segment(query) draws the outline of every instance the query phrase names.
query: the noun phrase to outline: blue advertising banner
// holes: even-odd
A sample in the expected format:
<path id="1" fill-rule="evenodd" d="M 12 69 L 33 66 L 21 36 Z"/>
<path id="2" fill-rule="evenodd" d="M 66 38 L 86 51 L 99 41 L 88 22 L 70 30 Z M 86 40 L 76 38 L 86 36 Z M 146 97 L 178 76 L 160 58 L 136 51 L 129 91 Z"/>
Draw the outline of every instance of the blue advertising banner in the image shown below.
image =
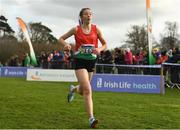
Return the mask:
<path id="1" fill-rule="evenodd" d="M 160 93 L 161 77 L 162 76 L 146 75 L 127 75 L 109 74 L 95 74 L 92 79 L 91 83 L 94 91 L 104 91 L 121 92 L 126 92 L 143 93 Z M 163 80 L 163 84 L 164 86 L 164 82 Z"/>
<path id="2" fill-rule="evenodd" d="M 26 77 L 27 73 L 27 67 L 2 67 L 1 70 L 1 77 Z"/>

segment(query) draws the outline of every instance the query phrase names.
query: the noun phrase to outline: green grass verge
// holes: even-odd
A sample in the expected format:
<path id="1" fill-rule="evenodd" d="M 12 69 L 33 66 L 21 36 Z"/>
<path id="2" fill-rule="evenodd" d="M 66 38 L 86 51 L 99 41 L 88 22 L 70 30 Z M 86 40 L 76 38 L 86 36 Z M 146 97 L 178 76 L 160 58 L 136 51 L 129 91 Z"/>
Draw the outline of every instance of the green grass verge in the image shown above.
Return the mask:
<path id="1" fill-rule="evenodd" d="M 4 129 L 70 129 L 89 128 L 88 123 L 88 118 L 85 111 L 83 98 L 79 95 L 75 94 L 75 99 L 72 103 L 68 104 L 66 98 L 68 90 L 70 83 L 46 82 L 29 82 L 22 78 L 0 78 L 0 128 Z M 141 129 L 180 129 L 180 90 L 176 89 L 166 89 L 165 95 L 153 94 L 142 94 L 124 93 L 102 92 L 93 92 L 94 108 L 94 114 L 100 121 L 98 128 L 103 129 L 117 129 Z"/>

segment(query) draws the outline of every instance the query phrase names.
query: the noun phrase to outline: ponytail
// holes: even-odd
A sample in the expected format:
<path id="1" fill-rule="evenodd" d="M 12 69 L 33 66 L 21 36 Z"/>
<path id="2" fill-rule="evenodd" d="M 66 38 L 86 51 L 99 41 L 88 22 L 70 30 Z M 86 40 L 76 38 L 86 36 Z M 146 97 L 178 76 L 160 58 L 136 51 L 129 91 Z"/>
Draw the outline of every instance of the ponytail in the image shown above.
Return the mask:
<path id="1" fill-rule="evenodd" d="M 80 27 L 82 24 L 83 24 L 81 18 L 79 16 L 79 21 L 78 19 L 79 22 Z"/>

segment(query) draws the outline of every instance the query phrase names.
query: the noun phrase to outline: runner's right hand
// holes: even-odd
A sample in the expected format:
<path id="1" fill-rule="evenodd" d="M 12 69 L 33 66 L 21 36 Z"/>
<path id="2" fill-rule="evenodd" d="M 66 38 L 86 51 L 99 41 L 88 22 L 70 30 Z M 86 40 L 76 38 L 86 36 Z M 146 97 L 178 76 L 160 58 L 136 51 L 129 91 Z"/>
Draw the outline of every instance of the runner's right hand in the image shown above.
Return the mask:
<path id="1" fill-rule="evenodd" d="M 64 46 L 64 50 L 66 50 L 70 51 L 71 49 L 71 45 L 67 44 Z"/>

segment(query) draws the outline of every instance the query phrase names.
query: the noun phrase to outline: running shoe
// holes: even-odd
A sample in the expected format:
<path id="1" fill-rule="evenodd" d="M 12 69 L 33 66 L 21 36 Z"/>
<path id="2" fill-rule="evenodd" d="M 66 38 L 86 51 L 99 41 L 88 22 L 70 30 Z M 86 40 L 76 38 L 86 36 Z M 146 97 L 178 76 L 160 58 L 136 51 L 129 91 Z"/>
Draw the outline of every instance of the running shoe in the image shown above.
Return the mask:
<path id="1" fill-rule="evenodd" d="M 70 85 L 69 90 L 68 97 L 67 95 L 68 102 L 72 102 L 74 98 L 74 88 L 76 88 L 72 85 Z"/>
<path id="2" fill-rule="evenodd" d="M 99 121 L 97 119 L 93 118 L 91 119 L 90 120 L 90 128 L 96 128 Z"/>

